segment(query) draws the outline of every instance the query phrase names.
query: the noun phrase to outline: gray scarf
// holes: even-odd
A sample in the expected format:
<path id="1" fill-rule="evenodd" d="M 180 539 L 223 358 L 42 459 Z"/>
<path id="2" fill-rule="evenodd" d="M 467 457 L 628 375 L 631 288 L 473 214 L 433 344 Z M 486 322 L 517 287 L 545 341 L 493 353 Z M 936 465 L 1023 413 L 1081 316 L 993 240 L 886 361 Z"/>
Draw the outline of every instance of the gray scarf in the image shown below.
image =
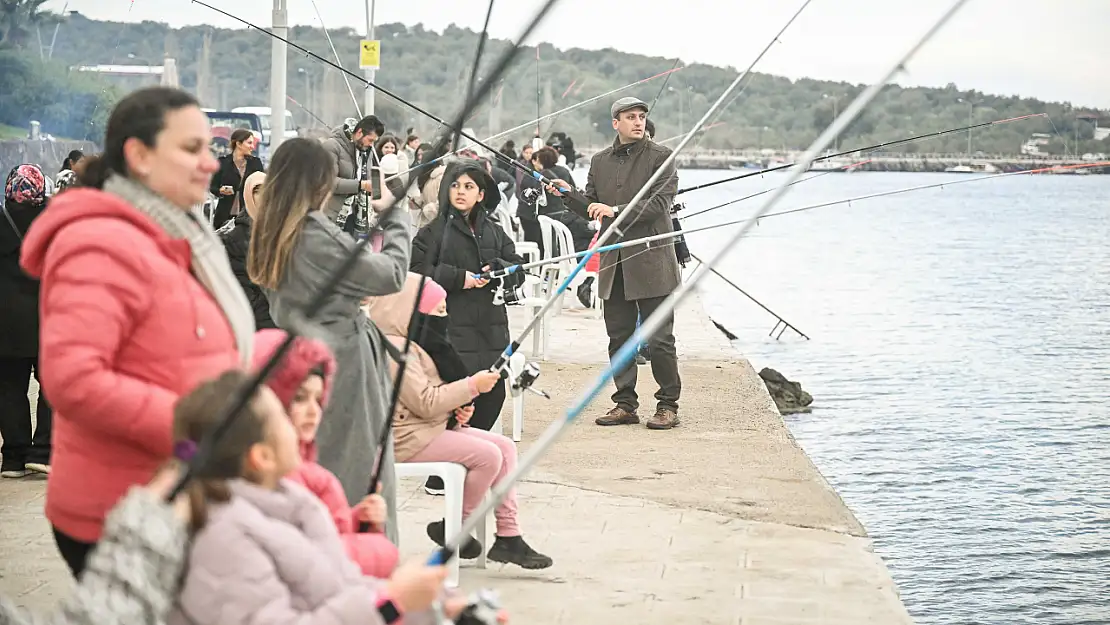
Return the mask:
<path id="1" fill-rule="evenodd" d="M 144 185 L 122 176 L 112 175 L 104 185 L 103 190 L 122 199 L 151 219 L 172 238 L 185 240 L 189 243 L 191 252 L 191 270 L 198 280 L 215 300 L 228 320 L 235 338 L 242 366 L 250 367 L 255 329 L 253 310 L 231 268 L 224 248 L 220 240 L 208 224 L 198 219 L 190 212 L 176 207 Z"/>

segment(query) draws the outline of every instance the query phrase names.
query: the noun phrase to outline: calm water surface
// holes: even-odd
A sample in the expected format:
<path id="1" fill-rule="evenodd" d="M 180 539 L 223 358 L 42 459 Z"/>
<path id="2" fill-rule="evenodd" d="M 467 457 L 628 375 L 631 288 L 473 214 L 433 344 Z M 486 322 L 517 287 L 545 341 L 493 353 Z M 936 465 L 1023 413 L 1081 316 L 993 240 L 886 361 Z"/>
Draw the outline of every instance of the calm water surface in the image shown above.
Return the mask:
<path id="1" fill-rule="evenodd" d="M 814 413 L 787 418 L 792 432 L 868 530 L 888 564 L 911 613 L 919 623 L 1069 624 L 1110 622 L 1110 256 L 1110 176 L 1018 176 L 858 202 L 762 220 L 720 267 L 727 276 L 810 336 L 809 342 L 787 332 L 779 342 L 766 337 L 775 320 L 712 275 L 704 281 L 709 312 L 741 338 L 735 342 L 757 368 L 770 366 L 799 381 L 816 397 Z M 966 177 L 952 174 L 857 173 L 827 175 L 795 186 L 776 211 L 828 200 Z M 784 174 L 771 174 L 684 195 L 690 212 L 773 186 Z M 686 227 L 744 218 L 757 208 L 761 197 L 688 220 Z M 732 227 L 690 236 L 696 254 L 717 250 Z M 726 176 L 731 172 L 686 171 L 682 187 Z"/>

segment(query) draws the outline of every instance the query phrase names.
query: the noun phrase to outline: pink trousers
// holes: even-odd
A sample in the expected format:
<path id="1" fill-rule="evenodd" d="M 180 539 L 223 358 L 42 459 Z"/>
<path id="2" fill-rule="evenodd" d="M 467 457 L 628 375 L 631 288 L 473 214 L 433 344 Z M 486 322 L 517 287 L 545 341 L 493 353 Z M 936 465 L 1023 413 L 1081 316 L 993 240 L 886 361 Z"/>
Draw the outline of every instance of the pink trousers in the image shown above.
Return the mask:
<path id="1" fill-rule="evenodd" d="M 517 465 L 517 454 L 515 444 L 508 437 L 469 427 L 463 427 L 456 430 L 448 430 L 441 434 L 408 461 L 413 462 L 451 462 L 463 465 L 468 470 L 464 486 L 463 507 L 463 519 L 467 519 L 480 503 L 493 485 L 499 483 Z M 517 505 L 515 488 L 510 490 L 502 502 L 495 510 L 496 535 L 504 537 L 521 535 L 517 520 Z"/>

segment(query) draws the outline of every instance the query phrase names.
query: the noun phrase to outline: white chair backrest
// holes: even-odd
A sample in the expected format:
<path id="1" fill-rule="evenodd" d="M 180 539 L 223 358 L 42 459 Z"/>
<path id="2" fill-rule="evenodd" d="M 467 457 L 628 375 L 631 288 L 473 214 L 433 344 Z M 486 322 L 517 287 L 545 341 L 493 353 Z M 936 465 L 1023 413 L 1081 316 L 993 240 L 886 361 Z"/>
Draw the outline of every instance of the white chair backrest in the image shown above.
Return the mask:
<path id="1" fill-rule="evenodd" d="M 505 233 L 515 242 L 516 238 L 512 222 L 511 216 L 508 211 L 504 202 L 500 203 L 494 211 L 494 216 Z"/>
<path id="2" fill-rule="evenodd" d="M 537 218 L 540 226 L 543 251 L 543 258 L 546 259 L 554 257 L 554 247 L 552 243 L 555 237 L 554 233 L 554 229 L 555 220 L 540 214 Z"/>
<path id="3" fill-rule="evenodd" d="M 552 224 L 554 228 L 555 237 L 559 242 L 560 249 L 559 254 L 561 256 L 571 254 L 575 252 L 573 237 L 568 227 L 561 222 L 552 220 Z M 564 263 L 573 267 L 578 263 L 571 261 L 564 261 Z"/>

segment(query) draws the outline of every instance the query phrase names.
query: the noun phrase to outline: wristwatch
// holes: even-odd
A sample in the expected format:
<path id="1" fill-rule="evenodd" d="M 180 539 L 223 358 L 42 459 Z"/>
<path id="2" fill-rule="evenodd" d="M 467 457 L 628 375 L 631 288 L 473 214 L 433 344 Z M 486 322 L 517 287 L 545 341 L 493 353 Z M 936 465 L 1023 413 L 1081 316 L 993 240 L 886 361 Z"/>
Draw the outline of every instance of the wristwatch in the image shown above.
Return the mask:
<path id="1" fill-rule="evenodd" d="M 392 600 L 383 594 L 378 598 L 377 608 L 383 620 L 387 625 L 391 625 L 400 621 L 402 616 L 401 612 Z"/>

